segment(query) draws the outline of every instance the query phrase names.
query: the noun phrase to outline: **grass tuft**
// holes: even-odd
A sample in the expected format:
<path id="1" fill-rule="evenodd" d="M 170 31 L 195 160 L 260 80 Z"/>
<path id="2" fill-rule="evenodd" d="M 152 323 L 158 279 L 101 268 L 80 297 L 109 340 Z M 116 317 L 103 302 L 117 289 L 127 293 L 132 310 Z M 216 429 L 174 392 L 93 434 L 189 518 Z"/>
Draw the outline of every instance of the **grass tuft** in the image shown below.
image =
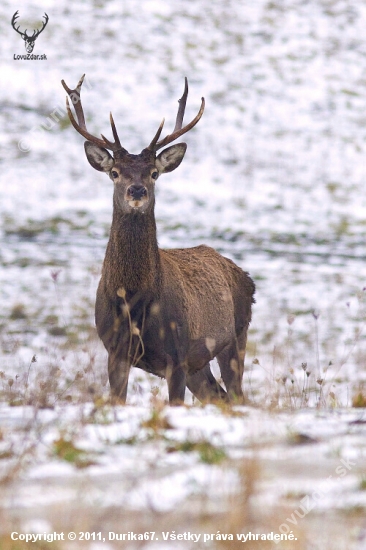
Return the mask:
<path id="1" fill-rule="evenodd" d="M 193 452 L 198 452 L 201 462 L 208 464 L 220 464 L 227 458 L 227 454 L 223 448 L 213 445 L 210 441 L 206 440 L 202 440 L 195 442 L 187 440 L 168 447 L 167 452 L 186 452 L 184 453 Z"/>
<path id="2" fill-rule="evenodd" d="M 60 436 L 60 438 L 54 441 L 52 449 L 53 455 L 60 459 L 72 464 L 80 469 L 97 464 L 86 451 L 76 446 L 72 439 L 66 436 Z"/>

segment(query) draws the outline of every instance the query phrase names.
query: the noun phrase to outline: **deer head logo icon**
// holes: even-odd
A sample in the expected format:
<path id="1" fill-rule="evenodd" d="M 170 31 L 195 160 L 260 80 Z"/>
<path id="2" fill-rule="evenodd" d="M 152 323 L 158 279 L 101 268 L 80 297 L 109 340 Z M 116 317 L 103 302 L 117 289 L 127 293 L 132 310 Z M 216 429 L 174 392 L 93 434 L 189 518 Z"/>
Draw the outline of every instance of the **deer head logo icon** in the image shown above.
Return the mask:
<path id="1" fill-rule="evenodd" d="M 43 17 L 45 19 L 44 23 L 42 20 L 42 28 L 38 30 L 37 29 L 33 30 L 33 34 L 29 36 L 26 28 L 24 32 L 19 31 L 20 25 L 16 28 L 17 18 L 19 17 L 18 13 L 18 9 L 13 16 L 11 22 L 11 24 L 14 29 L 22 38 L 25 42 L 25 46 L 27 53 L 32 53 L 34 48 L 35 42 L 39 35 L 43 31 L 47 24 L 49 19 L 48 15 L 45 13 Z"/>

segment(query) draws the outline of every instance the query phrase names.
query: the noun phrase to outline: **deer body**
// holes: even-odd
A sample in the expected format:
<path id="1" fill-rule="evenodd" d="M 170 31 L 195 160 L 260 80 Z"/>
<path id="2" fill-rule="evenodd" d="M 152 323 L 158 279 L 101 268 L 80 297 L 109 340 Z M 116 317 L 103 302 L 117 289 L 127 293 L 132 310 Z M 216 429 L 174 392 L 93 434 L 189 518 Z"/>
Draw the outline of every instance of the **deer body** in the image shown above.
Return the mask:
<path id="1" fill-rule="evenodd" d="M 187 88 L 180 102 L 175 131 L 159 142 L 162 124 L 151 144 L 138 155 L 131 155 L 120 145 L 112 117 L 111 122 L 115 143 L 95 138 L 87 132 L 80 102 L 81 79 L 76 90 L 71 90 L 63 83 L 74 103 L 78 119 L 76 124 L 68 107 L 71 122 L 88 140 L 85 144 L 87 158 L 93 167 L 108 174 L 114 183 L 113 218 L 100 282 L 98 287 L 95 314 L 97 331 L 108 352 L 108 370 L 112 396 L 116 401 L 125 402 L 130 367 L 134 366 L 167 379 L 170 403 L 183 403 L 186 385 L 201 401 L 213 399 L 243 399 L 242 380 L 247 331 L 251 317 L 254 289 L 254 284 L 248 275 L 232 262 L 207 246 L 182 249 L 162 250 L 158 248 L 154 210 L 155 202 L 155 183 L 159 176 L 178 167 L 186 152 L 186 145 L 181 143 L 165 149 L 156 157 L 156 151 L 188 130 L 182 124 Z M 210 370 L 209 363 L 216 356 L 227 392 L 217 383 Z M 201 111 L 188 129 L 198 122 L 204 107 L 203 101 Z M 114 150 L 114 158 L 108 153 L 107 148 Z"/>

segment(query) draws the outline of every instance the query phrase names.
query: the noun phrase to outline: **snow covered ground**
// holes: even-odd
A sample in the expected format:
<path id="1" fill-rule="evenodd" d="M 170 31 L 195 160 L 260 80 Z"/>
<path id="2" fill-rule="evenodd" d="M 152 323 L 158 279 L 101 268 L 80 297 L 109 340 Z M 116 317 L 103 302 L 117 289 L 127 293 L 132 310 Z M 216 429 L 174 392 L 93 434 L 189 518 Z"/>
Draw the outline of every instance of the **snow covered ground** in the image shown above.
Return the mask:
<path id="1" fill-rule="evenodd" d="M 213 520 L 209 529 L 229 529 L 217 507 L 242 509 L 245 518 L 234 525 L 277 531 L 298 509 L 298 524 L 286 522 L 299 536 L 282 548 L 365 548 L 365 408 L 351 409 L 352 404 L 361 404 L 366 391 L 365 276 L 365 210 L 366 4 L 360 0 L 285 0 L 271 1 L 200 0 L 193 2 L 153 0 L 19 1 L 16 5 L 5 0 L 0 7 L 1 48 L 0 323 L 0 456 L 2 525 L 26 528 L 24 521 L 43 521 L 45 530 L 77 526 L 73 509 L 82 525 L 123 525 L 126 532 L 134 528 L 156 524 L 167 530 L 188 530 L 189 524 L 202 534 L 205 514 Z M 168 132 L 172 126 L 185 75 L 191 84 L 186 117 L 194 116 L 204 95 L 207 108 L 198 126 L 187 136 L 188 151 L 180 170 L 159 179 L 156 210 L 161 247 L 189 246 L 205 242 L 236 261 L 255 278 L 257 291 L 246 361 L 245 389 L 250 407 L 231 412 L 196 406 L 172 411 L 158 407 L 166 392 L 164 383 L 136 371 L 131 380 L 128 407 L 111 412 L 105 402 L 108 391 L 104 351 L 95 336 L 93 317 L 94 297 L 111 221 L 111 182 L 91 169 L 84 156 L 83 142 L 63 116 L 65 96 L 60 80 L 73 87 L 84 72 L 87 76 L 82 98 L 90 132 L 109 134 L 108 112 L 112 110 L 124 147 L 137 153 L 150 141 L 164 116 Z M 20 23 L 30 29 L 47 13 L 50 21 L 36 42 L 34 53 L 48 55 L 45 61 L 14 60 L 13 55 L 25 54 L 24 43 L 9 24 L 17 9 Z M 301 520 L 301 504 L 315 489 L 322 492 L 313 509 Z M 142 426 L 150 417 L 166 419 L 171 428 Z M 167 548 L 190 542 L 149 542 L 145 545 Z M 59 512 L 67 502 L 69 514 Z M 79 445 L 86 453 L 71 450 Z"/>
<path id="2" fill-rule="evenodd" d="M 3 437 L 0 447 L 0 473 L 2 477 L 0 504 L 3 531 L 22 533 L 76 532 L 100 533 L 105 540 L 100 547 L 113 548 L 109 533 L 142 533 L 154 531 L 158 540 L 143 542 L 147 548 L 176 548 L 177 541 L 164 541 L 162 532 L 201 534 L 200 548 L 217 546 L 217 534 L 238 535 L 252 533 L 293 534 L 293 540 L 282 542 L 279 548 L 365 549 L 366 528 L 364 511 L 366 504 L 365 477 L 365 415 L 354 410 L 299 410 L 292 412 L 275 413 L 247 407 L 224 411 L 212 406 L 170 409 L 166 407 L 127 406 L 118 408 L 68 405 L 37 411 L 30 407 L 1 407 L 0 415 Z M 276 542 L 256 543 L 251 548 L 276 548 Z M 214 539 L 203 543 L 204 535 L 214 535 Z M 186 542 L 184 547 L 193 547 L 198 544 Z"/>

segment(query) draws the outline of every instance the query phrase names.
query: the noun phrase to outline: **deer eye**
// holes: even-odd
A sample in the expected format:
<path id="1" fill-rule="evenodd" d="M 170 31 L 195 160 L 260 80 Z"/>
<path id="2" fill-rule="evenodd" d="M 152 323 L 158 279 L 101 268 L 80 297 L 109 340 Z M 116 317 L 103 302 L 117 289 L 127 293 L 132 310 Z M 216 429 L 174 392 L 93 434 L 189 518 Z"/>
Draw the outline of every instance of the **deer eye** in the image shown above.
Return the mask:
<path id="1" fill-rule="evenodd" d="M 118 178 L 118 173 L 116 171 L 112 171 L 111 174 L 114 179 Z"/>
<path id="2" fill-rule="evenodd" d="M 151 176 L 153 179 L 157 179 L 159 174 L 157 171 L 154 171 L 151 175 Z"/>

